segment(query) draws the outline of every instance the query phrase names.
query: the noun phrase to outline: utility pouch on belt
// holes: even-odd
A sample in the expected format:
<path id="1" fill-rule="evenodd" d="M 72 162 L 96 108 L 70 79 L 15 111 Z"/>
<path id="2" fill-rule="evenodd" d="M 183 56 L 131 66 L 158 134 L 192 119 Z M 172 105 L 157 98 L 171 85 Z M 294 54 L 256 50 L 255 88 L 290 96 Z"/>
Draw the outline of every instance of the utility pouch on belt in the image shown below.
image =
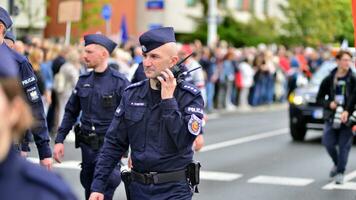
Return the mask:
<path id="1" fill-rule="evenodd" d="M 121 178 L 124 183 L 125 190 L 126 194 L 127 200 L 131 200 L 130 195 L 130 191 L 129 187 L 131 183 L 132 179 L 131 178 L 131 172 L 124 170 L 121 173 Z"/>
<path id="2" fill-rule="evenodd" d="M 191 185 L 195 188 L 195 193 L 199 193 L 197 185 L 200 183 L 200 171 L 201 165 L 198 161 L 194 161 L 188 165 L 187 168 L 187 176 Z"/>
<path id="3" fill-rule="evenodd" d="M 78 123 L 74 126 L 75 140 L 75 148 L 79 148 L 80 147 L 79 142 L 80 144 L 80 139 L 79 139 L 81 132 L 80 124 Z"/>

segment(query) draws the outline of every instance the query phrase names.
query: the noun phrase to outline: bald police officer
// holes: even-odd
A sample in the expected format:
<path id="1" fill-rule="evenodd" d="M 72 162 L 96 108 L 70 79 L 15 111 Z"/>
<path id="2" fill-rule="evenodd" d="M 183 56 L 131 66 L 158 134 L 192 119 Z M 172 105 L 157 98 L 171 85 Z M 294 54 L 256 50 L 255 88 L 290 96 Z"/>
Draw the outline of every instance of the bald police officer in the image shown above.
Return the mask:
<path id="1" fill-rule="evenodd" d="M 69 187 L 59 177 L 36 165 L 31 163 L 20 157 L 14 148 L 11 148 L 13 140 L 18 137 L 25 128 L 30 125 L 31 115 L 25 106 L 25 102 L 21 99 L 22 95 L 22 90 L 18 80 L 17 65 L 4 45 L 0 45 L 0 118 L 0 139 L 1 143 L 0 148 L 0 192 L 2 200 L 26 199 L 47 200 L 74 200 L 76 199 Z"/>
<path id="2" fill-rule="evenodd" d="M 192 199 L 193 190 L 187 176 L 187 167 L 192 161 L 193 155 L 192 144 L 197 135 L 202 131 L 203 100 L 199 90 L 193 85 L 183 81 L 178 84 L 170 68 L 177 63 L 178 59 L 174 30 L 171 26 L 147 31 L 139 37 L 144 57 L 143 63 L 145 75 L 148 79 L 129 86 L 125 91 L 119 107 L 115 111 L 115 116 L 105 137 L 105 141 L 96 166 L 95 173 L 90 200 L 102 200 L 109 176 L 121 157 L 130 146 L 133 166 L 130 177 L 132 181 L 128 187 L 128 198 L 140 200 L 149 199 Z"/>
<path id="3" fill-rule="evenodd" d="M 90 188 L 93 178 L 94 171 L 97 160 L 98 152 L 102 145 L 105 135 L 114 115 L 116 107 L 119 105 L 124 90 L 129 84 L 128 80 L 120 73 L 108 67 L 108 58 L 117 45 L 104 35 L 98 34 L 93 34 L 84 36 L 85 46 L 84 58 L 88 68 L 92 68 L 94 70 L 86 74 L 81 75 L 73 92 L 65 107 L 65 113 L 55 141 L 54 152 L 54 157 L 57 162 L 60 162 L 64 154 L 64 147 L 63 143 L 67 135 L 77 120 L 81 110 L 83 115 L 80 117 L 81 126 L 76 128 L 76 145 L 80 146 L 82 154 L 82 160 L 80 177 L 81 183 L 85 190 L 86 199 L 88 199 L 90 194 Z M 114 192 L 120 181 L 120 169 L 117 165 L 115 169 L 111 174 L 110 178 L 107 185 L 103 190 L 105 194 L 105 199 L 112 199 Z"/>
<path id="4" fill-rule="evenodd" d="M 38 151 L 40 160 L 40 164 L 44 166 L 49 169 L 52 167 L 52 155 L 51 150 L 49 144 L 50 139 L 49 137 L 46 120 L 44 112 L 43 104 L 37 83 L 37 79 L 34 73 L 31 65 L 26 57 L 20 54 L 6 45 L 4 41 L 4 37 L 7 29 L 9 29 L 12 25 L 12 21 L 9 14 L 4 8 L 0 7 L 0 45 L 4 47 L 4 51 L 10 52 L 11 57 L 15 60 L 16 65 L 22 85 L 28 101 L 32 109 L 32 111 L 37 123 L 33 128 L 26 133 L 26 139 L 32 132 Z M 21 148 L 22 151 L 29 151 L 28 144 L 23 144 Z"/>

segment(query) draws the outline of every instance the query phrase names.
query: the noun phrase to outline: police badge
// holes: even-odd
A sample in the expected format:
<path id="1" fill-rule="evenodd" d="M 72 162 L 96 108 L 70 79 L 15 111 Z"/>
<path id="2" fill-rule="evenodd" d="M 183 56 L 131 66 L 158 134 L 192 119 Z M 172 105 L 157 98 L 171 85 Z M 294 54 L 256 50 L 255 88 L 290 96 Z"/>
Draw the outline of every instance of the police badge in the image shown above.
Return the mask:
<path id="1" fill-rule="evenodd" d="M 190 133 L 196 136 L 200 134 L 202 125 L 202 120 L 199 118 L 194 114 L 192 114 L 190 119 L 188 123 L 188 129 Z"/>

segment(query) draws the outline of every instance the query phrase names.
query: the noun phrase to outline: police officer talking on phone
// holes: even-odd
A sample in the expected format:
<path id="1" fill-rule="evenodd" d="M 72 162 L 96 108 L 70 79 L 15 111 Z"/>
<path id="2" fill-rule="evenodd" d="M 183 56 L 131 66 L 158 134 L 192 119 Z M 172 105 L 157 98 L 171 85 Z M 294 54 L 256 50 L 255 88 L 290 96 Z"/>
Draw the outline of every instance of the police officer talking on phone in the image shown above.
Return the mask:
<path id="1" fill-rule="evenodd" d="M 199 180 L 198 170 L 194 172 L 193 168 L 198 169 L 197 164 L 193 163 L 193 157 L 192 144 L 197 135 L 202 131 L 203 100 L 199 90 L 195 86 L 184 81 L 177 81 L 170 69 L 178 62 L 177 47 L 173 27 L 164 27 L 144 32 L 139 39 L 142 48 L 144 57 L 143 61 L 144 71 L 148 79 L 131 85 L 125 89 L 120 105 L 116 110 L 114 118 L 106 135 L 104 145 L 101 151 L 95 171 L 94 180 L 92 186 L 91 200 L 103 200 L 103 194 L 109 175 L 121 157 L 130 146 L 133 167 L 125 184 L 126 192 L 128 199 L 140 200 L 151 199 L 191 199 L 193 194 L 193 188 Z"/>
<path id="2" fill-rule="evenodd" d="M 129 84 L 128 80 L 121 74 L 109 67 L 107 62 L 110 55 L 117 45 L 114 42 L 105 36 L 100 34 L 91 34 L 84 37 L 85 45 L 84 59 L 88 67 L 94 69 L 91 72 L 81 75 L 74 90 L 65 107 L 65 113 L 55 141 L 54 152 L 54 157 L 57 162 L 61 162 L 64 155 L 64 140 L 71 129 L 76 122 L 81 110 L 82 114 L 80 120 L 81 124 L 75 126 L 76 146 L 81 148 L 82 158 L 80 177 L 81 183 L 85 190 L 86 199 L 88 199 L 90 194 L 90 188 L 93 178 L 95 166 L 97 161 L 99 152 L 104 140 L 104 136 L 107 131 L 114 116 L 115 111 L 119 104 L 124 90 Z M 106 187 L 103 188 L 102 192 L 105 193 L 105 199 L 112 199 L 115 190 L 120 183 L 120 167 L 115 165 L 115 169 L 111 171 Z"/>

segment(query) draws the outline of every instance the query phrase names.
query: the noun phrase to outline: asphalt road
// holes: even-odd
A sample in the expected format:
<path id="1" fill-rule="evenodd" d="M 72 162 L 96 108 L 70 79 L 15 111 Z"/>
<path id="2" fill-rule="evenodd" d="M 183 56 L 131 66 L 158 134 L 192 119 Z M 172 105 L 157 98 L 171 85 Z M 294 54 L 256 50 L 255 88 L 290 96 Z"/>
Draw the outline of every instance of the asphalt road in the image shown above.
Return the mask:
<path id="1" fill-rule="evenodd" d="M 320 143 L 321 132 L 309 131 L 305 142 L 292 142 L 288 130 L 288 115 L 285 107 L 274 109 L 268 109 L 262 112 L 232 113 L 216 115 L 210 115 L 205 130 L 206 145 L 201 152 L 196 153 L 195 158 L 202 163 L 201 183 L 199 187 L 200 193 L 195 195 L 192 199 L 201 200 L 236 199 L 243 200 L 298 200 L 302 199 L 309 200 L 336 200 L 356 200 L 356 168 L 355 149 L 352 149 L 345 177 L 346 182 L 343 186 L 338 186 L 329 181 L 328 174 L 332 164 L 323 147 Z M 84 193 L 79 181 L 79 171 L 80 151 L 74 148 L 74 144 L 69 137 L 65 145 L 65 163 L 55 166 L 55 171 L 62 175 L 80 199 L 84 199 Z M 115 193 L 115 199 L 126 199 L 122 184 Z M 32 157 L 37 156 L 33 152 Z"/>

